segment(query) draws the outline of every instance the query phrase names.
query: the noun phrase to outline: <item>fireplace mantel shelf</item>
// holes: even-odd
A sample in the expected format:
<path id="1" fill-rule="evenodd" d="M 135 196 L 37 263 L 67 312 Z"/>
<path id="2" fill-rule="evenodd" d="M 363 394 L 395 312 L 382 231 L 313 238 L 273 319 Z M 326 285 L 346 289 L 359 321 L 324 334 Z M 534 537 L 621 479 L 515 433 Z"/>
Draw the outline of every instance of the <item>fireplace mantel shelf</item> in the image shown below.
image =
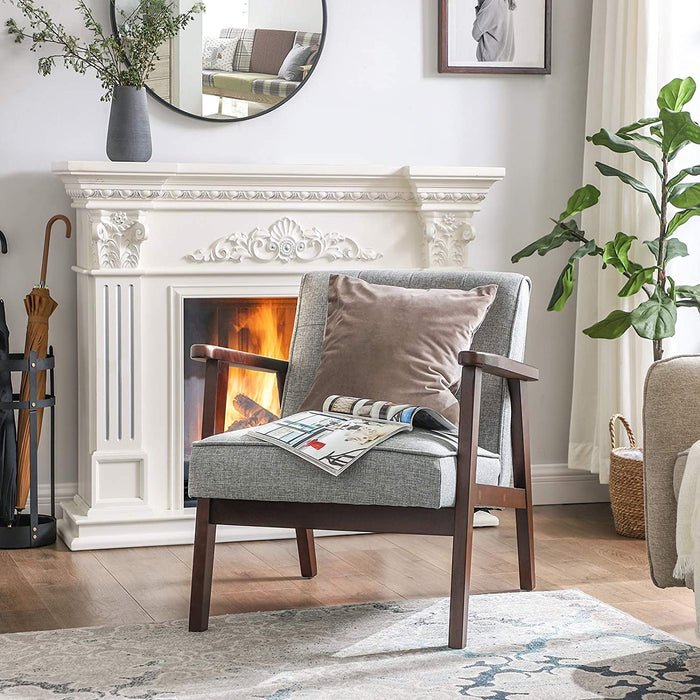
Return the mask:
<path id="1" fill-rule="evenodd" d="M 492 167 L 446 167 L 326 165 L 251 165 L 152 163 L 120 163 L 69 161 L 54 164 L 53 171 L 62 178 L 75 202 L 104 199 L 133 201 L 186 200 L 234 201 L 253 197 L 253 192 L 267 193 L 270 200 L 296 201 L 305 191 L 311 202 L 317 194 L 319 201 L 358 201 L 357 193 L 365 192 L 370 200 L 373 193 L 379 201 L 459 202 L 482 201 L 492 184 L 505 176 L 505 169 Z"/>
<path id="2" fill-rule="evenodd" d="M 193 540 L 193 513 L 183 503 L 184 304 L 191 298 L 296 297 L 302 273 L 310 270 L 451 268 L 465 269 L 476 232 L 473 221 L 491 187 L 505 176 L 503 168 L 406 166 L 304 165 L 144 164 L 70 161 L 54 164 L 53 171 L 63 182 L 76 214 L 78 309 L 79 415 L 78 495 L 64 504 L 58 531 L 72 549 L 187 543 Z M 221 529 L 221 539 L 252 539 L 271 535 L 259 529 Z"/>

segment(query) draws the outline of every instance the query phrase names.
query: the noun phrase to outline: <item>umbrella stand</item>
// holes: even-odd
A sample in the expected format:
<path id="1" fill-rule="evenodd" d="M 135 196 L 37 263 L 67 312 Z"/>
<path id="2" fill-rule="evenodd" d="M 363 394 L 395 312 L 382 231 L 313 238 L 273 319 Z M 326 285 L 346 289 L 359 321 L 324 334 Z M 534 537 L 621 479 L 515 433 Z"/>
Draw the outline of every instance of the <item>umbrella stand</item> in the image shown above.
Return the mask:
<path id="1" fill-rule="evenodd" d="M 0 360 L 0 371 L 19 372 L 28 378 L 29 390 L 28 400 L 22 400 L 20 394 L 12 394 L 12 401 L 0 403 L 0 410 L 6 409 L 27 411 L 29 415 L 30 506 L 29 513 L 21 513 L 15 520 L 11 527 L 0 527 L 0 549 L 12 549 L 33 548 L 53 544 L 56 540 L 55 491 L 55 441 L 54 437 L 55 417 L 54 371 L 55 363 L 52 347 L 45 358 L 39 358 L 33 349 L 25 359 L 24 354 L 10 354 L 7 359 Z M 46 408 L 50 408 L 50 447 L 51 515 L 40 514 L 38 503 L 38 412 Z M 40 373 L 48 371 L 49 387 L 48 393 L 40 397 L 38 391 Z"/>

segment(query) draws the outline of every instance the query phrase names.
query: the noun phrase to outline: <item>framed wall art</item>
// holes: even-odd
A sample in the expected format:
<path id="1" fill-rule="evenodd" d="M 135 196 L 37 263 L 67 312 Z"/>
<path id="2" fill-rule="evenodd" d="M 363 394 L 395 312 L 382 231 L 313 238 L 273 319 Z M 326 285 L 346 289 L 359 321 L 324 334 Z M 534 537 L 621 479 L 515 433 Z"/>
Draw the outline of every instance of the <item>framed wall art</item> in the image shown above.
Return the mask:
<path id="1" fill-rule="evenodd" d="M 439 0 L 439 73 L 498 73 L 551 74 L 551 34 L 552 0 Z"/>

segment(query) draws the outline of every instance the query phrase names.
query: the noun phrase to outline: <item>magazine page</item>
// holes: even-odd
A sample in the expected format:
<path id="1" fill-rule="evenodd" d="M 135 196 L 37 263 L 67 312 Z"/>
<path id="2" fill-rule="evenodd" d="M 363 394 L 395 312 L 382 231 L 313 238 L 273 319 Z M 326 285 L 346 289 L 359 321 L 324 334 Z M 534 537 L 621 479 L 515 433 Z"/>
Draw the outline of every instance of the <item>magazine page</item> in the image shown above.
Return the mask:
<path id="1" fill-rule="evenodd" d="M 306 411 L 251 429 L 251 433 L 268 442 L 275 444 L 288 450 L 334 475 L 340 474 L 371 448 L 391 436 L 404 430 L 410 430 L 410 425 L 393 422 L 370 420 L 349 415 L 321 413 L 314 411 Z"/>
<path id="2" fill-rule="evenodd" d="M 324 401 L 323 412 L 352 415 L 382 421 L 402 423 L 431 430 L 437 430 L 451 432 L 456 432 L 457 427 L 438 412 L 432 409 L 404 404 L 396 404 L 391 402 L 336 395 L 331 395 Z"/>

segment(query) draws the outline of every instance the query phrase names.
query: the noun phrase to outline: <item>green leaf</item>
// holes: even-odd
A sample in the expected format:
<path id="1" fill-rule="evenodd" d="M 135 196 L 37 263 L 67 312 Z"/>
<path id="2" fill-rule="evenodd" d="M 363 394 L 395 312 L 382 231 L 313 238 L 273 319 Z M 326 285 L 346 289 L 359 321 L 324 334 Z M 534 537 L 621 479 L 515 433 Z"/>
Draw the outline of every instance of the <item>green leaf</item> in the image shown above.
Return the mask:
<path id="1" fill-rule="evenodd" d="M 588 255 L 592 256 L 597 255 L 600 250 L 594 240 L 590 240 L 580 247 L 573 253 L 556 282 L 548 307 L 548 311 L 559 311 L 563 310 L 567 301 L 570 297 L 573 291 L 574 277 L 575 261 Z"/>
<path id="2" fill-rule="evenodd" d="M 578 240 L 570 231 L 566 226 L 561 223 L 556 223 L 551 232 L 530 244 L 512 256 L 511 260 L 514 264 L 522 259 L 537 253 L 542 256 L 567 242 Z"/>
<path id="3" fill-rule="evenodd" d="M 683 301 L 694 302 L 694 304 L 700 305 L 700 284 L 692 286 L 687 286 L 683 285 L 676 287 L 676 296 L 681 297 Z M 691 304 L 682 304 L 686 306 Z"/>
<path id="4" fill-rule="evenodd" d="M 661 109 L 660 114 L 663 126 L 662 151 L 667 154 L 672 159 L 677 153 L 682 148 L 689 143 L 693 143 L 700 144 L 700 126 L 694 122 L 688 112 L 676 112 L 665 109 Z"/>
<path id="5" fill-rule="evenodd" d="M 574 278 L 574 265 L 570 260 L 564 268 L 557 281 L 548 305 L 547 311 L 560 311 L 564 309 L 566 302 L 571 295 L 573 290 Z"/>
<path id="6" fill-rule="evenodd" d="M 673 234 L 679 227 L 683 225 L 694 216 L 700 215 L 700 208 L 696 209 L 686 209 L 675 214 L 668 224 L 667 229 L 667 235 L 669 236 Z"/>
<path id="7" fill-rule="evenodd" d="M 633 152 L 641 159 L 653 165 L 659 177 L 663 177 L 661 169 L 655 158 L 627 140 L 615 134 L 611 133 L 605 129 L 601 129 L 599 132 L 586 139 L 596 145 L 603 146 L 616 153 L 626 153 Z"/>
<path id="8" fill-rule="evenodd" d="M 671 188 L 678 184 L 689 175 L 694 176 L 700 175 L 700 165 L 696 165 L 682 170 L 668 182 L 668 187 Z"/>
<path id="9" fill-rule="evenodd" d="M 630 175 L 610 166 L 600 162 L 596 162 L 595 167 L 600 171 L 603 176 L 616 177 L 636 190 L 648 196 L 656 213 L 660 216 L 660 208 L 653 193 L 642 182 Z"/>
<path id="10" fill-rule="evenodd" d="M 667 262 L 675 258 L 688 256 L 689 254 L 686 244 L 678 239 L 674 238 L 667 238 L 665 244 L 665 259 Z M 659 247 L 659 239 L 657 238 L 653 240 L 644 242 L 656 259 L 658 259 Z"/>
<path id="11" fill-rule="evenodd" d="M 673 112 L 679 112 L 685 104 L 691 100 L 696 90 L 696 85 L 694 80 L 690 77 L 684 79 L 676 78 L 662 88 L 657 99 L 657 103 L 660 109 L 667 109 Z"/>
<path id="12" fill-rule="evenodd" d="M 652 137 L 637 133 L 631 133 L 629 134 L 617 134 L 622 138 L 626 140 L 635 140 L 642 141 L 660 149 L 662 145 L 661 140 Z"/>
<path id="13" fill-rule="evenodd" d="M 672 298 L 661 289 L 657 288 L 652 298 L 644 302 L 631 312 L 630 316 L 631 324 L 640 337 L 656 340 L 674 336 L 677 316 L 676 306 Z"/>
<path id="14" fill-rule="evenodd" d="M 583 333 L 592 338 L 614 339 L 620 337 L 628 330 L 631 325 L 630 312 L 619 310 L 612 312 L 603 320 L 584 330 Z"/>
<path id="15" fill-rule="evenodd" d="M 623 297 L 632 296 L 640 291 L 644 285 L 653 282 L 655 267 L 643 268 L 632 274 L 618 294 L 619 297 Z"/>
<path id="16" fill-rule="evenodd" d="M 629 125 L 620 128 L 617 132 L 618 135 L 627 134 L 638 130 L 647 126 L 658 124 L 660 120 L 658 116 L 657 117 L 643 118 Z"/>
<path id="17" fill-rule="evenodd" d="M 676 186 L 673 192 L 669 192 L 669 200 L 672 205 L 680 209 L 688 209 L 700 207 L 700 183 L 692 183 L 690 184 L 681 184 Z"/>
<path id="18" fill-rule="evenodd" d="M 651 126 L 650 128 L 650 132 L 652 135 L 657 137 L 662 140 L 663 138 L 663 133 L 662 129 L 657 126 Z"/>
<path id="19" fill-rule="evenodd" d="M 621 273 L 628 272 L 631 264 L 628 255 L 631 246 L 636 237 L 627 235 L 622 232 L 618 232 L 614 240 L 605 244 L 603 252 L 603 262 L 607 265 L 611 265 Z"/>
<path id="20" fill-rule="evenodd" d="M 690 299 L 684 299 L 676 302 L 676 306 L 681 308 L 686 307 L 692 308 L 696 308 L 700 314 L 700 300 Z"/>
<path id="21" fill-rule="evenodd" d="M 588 184 L 574 191 L 568 201 L 566 210 L 559 216 L 559 221 L 572 217 L 585 210 L 597 204 L 601 193 L 595 186 Z"/>

